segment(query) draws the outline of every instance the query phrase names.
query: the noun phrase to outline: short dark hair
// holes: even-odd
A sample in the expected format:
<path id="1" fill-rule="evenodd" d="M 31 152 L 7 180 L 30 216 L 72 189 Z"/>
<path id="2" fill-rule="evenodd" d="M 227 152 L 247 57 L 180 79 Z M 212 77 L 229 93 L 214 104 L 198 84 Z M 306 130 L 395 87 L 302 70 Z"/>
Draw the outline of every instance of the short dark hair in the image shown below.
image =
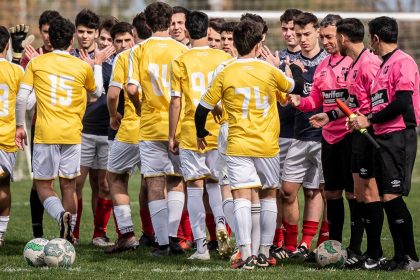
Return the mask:
<path id="1" fill-rule="evenodd" d="M 47 24 L 49 25 L 52 20 L 57 17 L 60 16 L 59 12 L 58 12 L 54 10 L 46 10 L 40 15 L 39 22 L 38 21 L 40 30 L 42 26 Z"/>
<path id="2" fill-rule="evenodd" d="M 59 50 L 63 50 L 67 49 L 70 45 L 74 35 L 75 31 L 75 25 L 71 21 L 60 16 L 56 18 L 51 22 L 49 30 L 49 39 L 53 48 Z"/>
<path id="3" fill-rule="evenodd" d="M 146 19 L 147 24 L 153 32 L 161 31 L 165 31 L 170 28 L 172 13 L 172 7 L 165 3 L 161 2 L 155 2 L 153 3 L 148 5 L 144 11 Z"/>
<path id="4" fill-rule="evenodd" d="M 301 27 L 302 28 L 311 23 L 313 24 L 314 28 L 319 28 L 319 23 L 318 19 L 314 14 L 307 12 L 302 12 L 302 13 L 298 15 L 293 19 L 294 23 L 294 25 L 297 25 Z"/>
<path id="5" fill-rule="evenodd" d="M 335 14 L 328 14 L 320 23 L 320 25 L 321 27 L 336 26 L 337 22 L 343 18 L 339 15 Z"/>
<path id="6" fill-rule="evenodd" d="M 133 27 L 130 23 L 124 22 L 119 22 L 115 24 L 110 31 L 110 33 L 112 40 L 115 40 L 115 38 L 117 34 L 128 33 L 133 36 Z"/>
<path id="7" fill-rule="evenodd" d="M 261 23 L 250 20 L 245 20 L 238 23 L 234 30 L 233 34 L 233 38 L 234 44 L 239 54 L 243 56 L 250 53 L 255 46 L 263 39 L 263 26 Z"/>
<path id="8" fill-rule="evenodd" d="M 95 30 L 99 29 L 100 19 L 98 15 L 97 15 L 92 11 L 88 9 L 84 9 L 78 13 L 76 17 L 75 22 L 76 27 L 83 25 L 84 26 L 91 29 L 95 29 Z"/>
<path id="9" fill-rule="evenodd" d="M 115 24 L 116 24 L 120 21 L 118 19 L 112 16 L 109 16 L 102 19 L 99 28 L 99 34 L 103 29 L 105 30 L 110 33 L 111 33 L 111 30 Z"/>
<path id="10" fill-rule="evenodd" d="M 280 23 L 288 23 L 289 21 L 293 21 L 295 17 L 302 13 L 302 11 L 297 9 L 291 8 L 290 9 L 286 9 L 282 15 L 280 17 Z"/>
<path id="11" fill-rule="evenodd" d="M 211 18 L 209 21 L 209 27 L 210 27 L 216 31 L 217 33 L 221 33 L 222 25 L 226 22 L 225 19 L 221 18 Z"/>
<path id="12" fill-rule="evenodd" d="M 248 13 L 246 13 L 241 15 L 240 21 L 247 20 L 252 20 L 261 23 L 263 26 L 263 34 L 266 34 L 268 31 L 268 27 L 265 21 L 260 15 Z"/>
<path id="13" fill-rule="evenodd" d="M 220 33 L 224 32 L 233 33 L 235 29 L 235 28 L 238 24 L 238 22 L 226 22 L 222 25 Z"/>
<path id="14" fill-rule="evenodd" d="M 10 35 L 7 28 L 3 26 L 0 26 L 0 53 L 2 53 L 5 49 L 9 41 L 10 37 Z"/>
<path id="15" fill-rule="evenodd" d="M 187 16 L 190 12 L 191 11 L 185 8 L 186 7 L 178 6 L 174 6 L 172 9 L 172 14 L 183 13 L 185 16 L 186 18 Z"/>
<path id="16" fill-rule="evenodd" d="M 207 14 L 204 13 L 199 11 L 191 11 L 186 17 L 186 21 L 185 26 L 188 31 L 189 35 L 190 38 L 194 40 L 200 39 L 207 36 L 208 29 L 209 25 L 209 20 Z"/>
<path id="17" fill-rule="evenodd" d="M 150 28 L 147 24 L 146 22 L 146 18 L 144 12 L 142 12 L 138 14 L 133 18 L 132 24 L 136 30 L 138 38 L 145 40 L 146 39 L 152 36 L 152 32 Z"/>
<path id="18" fill-rule="evenodd" d="M 365 32 L 363 23 L 358 19 L 356 18 L 346 18 L 341 20 L 336 23 L 337 31 L 337 33 L 347 36 L 352 43 L 358 43 L 363 42 Z"/>
<path id="19" fill-rule="evenodd" d="M 369 21 L 368 25 L 369 27 L 369 32 L 371 36 L 377 35 L 381 41 L 385 42 L 386 43 L 397 43 L 398 39 L 398 25 L 397 21 L 393 18 L 388 17 L 384 16 L 381 16 Z"/>

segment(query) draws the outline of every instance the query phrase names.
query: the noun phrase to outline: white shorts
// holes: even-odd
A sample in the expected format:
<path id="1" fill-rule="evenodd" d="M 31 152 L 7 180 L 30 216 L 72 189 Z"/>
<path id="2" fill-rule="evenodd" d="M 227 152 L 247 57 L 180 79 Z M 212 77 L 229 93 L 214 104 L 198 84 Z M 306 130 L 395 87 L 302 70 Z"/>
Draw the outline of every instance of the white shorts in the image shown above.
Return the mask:
<path id="1" fill-rule="evenodd" d="M 134 144 L 119 142 L 118 140 L 114 140 L 109 150 L 109 156 L 107 170 L 113 173 L 120 174 L 127 174 L 125 173 L 131 174 L 134 170 L 137 165 L 140 171 L 140 151 L 139 144 Z"/>
<path id="2" fill-rule="evenodd" d="M 304 188 L 315 189 L 319 189 L 319 184 L 324 182 L 321 159 L 321 143 L 313 141 L 304 141 L 293 139 L 292 143 L 288 151 L 283 167 L 282 180 L 284 181 L 302 184 Z"/>
<path id="3" fill-rule="evenodd" d="M 262 187 L 263 189 L 274 188 L 278 188 L 280 183 L 280 158 L 278 153 L 275 157 L 269 158 L 248 157 L 236 156 L 226 156 L 230 185 L 232 189 Z"/>
<path id="4" fill-rule="evenodd" d="M 0 168 L 4 171 L 10 174 L 10 180 L 13 181 L 13 171 L 16 161 L 17 152 L 8 152 L 1 150 L 0 151 Z"/>
<path id="5" fill-rule="evenodd" d="M 81 165 L 86 167 L 105 170 L 107 169 L 108 153 L 109 148 L 108 145 L 108 136 L 102 136 L 90 134 L 86 134 L 82 133 L 81 156 Z"/>
<path id="6" fill-rule="evenodd" d="M 279 138 L 279 143 L 280 153 L 279 151 L 280 159 L 280 174 L 284 173 L 283 172 L 283 168 L 287 153 L 293 141 L 293 138 Z"/>
<path id="7" fill-rule="evenodd" d="M 141 172 L 145 178 L 150 177 L 156 177 L 166 175 L 178 176 L 182 176 L 182 172 L 181 172 L 179 156 L 175 155 L 168 151 L 168 141 L 140 141 Z"/>
<path id="8" fill-rule="evenodd" d="M 220 126 L 220 129 L 218 137 L 218 146 L 219 156 L 217 160 L 216 166 L 217 172 L 219 175 L 219 185 L 223 186 L 225 185 L 229 185 L 229 179 L 227 166 L 226 161 L 226 155 L 225 155 L 227 147 L 228 128 L 228 124 L 229 123 L 225 122 Z"/>
<path id="9" fill-rule="evenodd" d="M 39 144 L 35 143 L 34 146 L 32 161 L 33 171 L 33 178 L 40 180 L 50 180 L 54 179 L 58 176 L 63 178 L 72 179 L 80 175 L 80 164 L 81 144 Z"/>
<path id="10" fill-rule="evenodd" d="M 204 153 L 200 153 L 192 150 L 180 149 L 180 154 L 179 156 L 181 164 L 181 168 L 183 176 L 185 181 L 191 181 L 206 178 L 217 180 L 219 179 L 219 175 L 217 169 L 216 171 L 216 166 L 219 155 L 218 150 L 211 150 Z"/>

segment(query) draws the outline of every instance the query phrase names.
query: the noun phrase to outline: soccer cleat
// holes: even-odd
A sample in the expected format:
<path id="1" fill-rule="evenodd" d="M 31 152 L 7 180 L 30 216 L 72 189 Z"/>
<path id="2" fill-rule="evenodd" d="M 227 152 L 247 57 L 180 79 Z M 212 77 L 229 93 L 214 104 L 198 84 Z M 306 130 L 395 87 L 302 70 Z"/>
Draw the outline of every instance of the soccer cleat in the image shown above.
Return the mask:
<path id="1" fill-rule="evenodd" d="M 179 241 L 177 237 L 169 237 L 169 243 L 170 253 L 173 255 L 182 255 L 186 253 L 182 247 L 180 246 Z"/>
<path id="2" fill-rule="evenodd" d="M 208 240 L 207 246 L 209 251 L 217 251 L 218 249 L 218 241 L 216 240 L 210 240 L 209 242 Z"/>
<path id="3" fill-rule="evenodd" d="M 238 259 L 237 259 L 231 262 L 230 267 L 233 269 L 238 269 L 242 268 L 245 263 L 245 261 L 244 261 L 240 258 Z"/>
<path id="4" fill-rule="evenodd" d="M 0 247 L 6 246 L 5 245 L 5 234 L 7 233 L 3 232 L 0 232 Z"/>
<path id="5" fill-rule="evenodd" d="M 171 251 L 169 245 L 160 246 L 154 250 L 151 254 L 151 256 L 156 257 L 165 257 L 170 255 Z"/>
<path id="6" fill-rule="evenodd" d="M 233 263 L 237 262 L 237 261 L 241 260 L 241 254 L 238 248 L 236 247 L 233 253 L 230 258 L 230 262 Z"/>
<path id="7" fill-rule="evenodd" d="M 71 243 L 73 244 L 74 243 L 73 236 L 71 230 L 71 213 L 67 212 L 62 212 L 60 215 L 60 221 L 59 219 L 60 229 L 60 238 L 63 238 L 67 240 Z"/>
<path id="8" fill-rule="evenodd" d="M 406 255 L 405 257 L 405 261 L 404 259 L 401 264 L 401 268 L 402 270 L 411 271 L 419 271 L 420 269 L 420 262 L 418 261 L 413 260 L 410 256 Z"/>
<path id="9" fill-rule="evenodd" d="M 280 247 L 275 249 L 270 253 L 279 261 L 282 260 L 289 258 L 293 255 L 293 252 L 290 251 L 282 247 Z"/>
<path id="10" fill-rule="evenodd" d="M 185 239 L 181 239 L 183 240 L 179 241 L 179 245 L 183 248 L 184 251 L 186 251 L 190 250 L 193 246 L 193 241 Z"/>
<path id="11" fill-rule="evenodd" d="M 298 246 L 296 250 L 292 254 L 292 258 L 304 260 L 309 255 L 310 251 L 304 246 Z"/>
<path id="12" fill-rule="evenodd" d="M 224 229 L 218 229 L 217 228 L 216 233 L 218 244 L 218 250 L 220 255 L 224 257 L 227 256 L 232 253 L 232 248 L 230 244 L 230 241 L 228 233 L 226 229 L 226 227 L 222 228 Z"/>
<path id="13" fill-rule="evenodd" d="M 99 247 L 106 247 L 115 245 L 115 243 L 111 241 L 110 240 L 107 236 L 103 236 L 101 237 L 97 237 L 92 239 L 92 244 Z"/>
<path id="14" fill-rule="evenodd" d="M 150 236 L 143 233 L 143 234 L 138 241 L 138 242 L 140 246 L 149 247 L 155 247 L 157 246 L 157 242 L 156 244 L 154 236 Z"/>
<path id="15" fill-rule="evenodd" d="M 268 258 L 263 254 L 259 254 L 256 260 L 257 260 L 256 266 L 257 265 L 258 267 L 265 268 L 271 266 L 275 266 L 277 262 L 275 258 L 271 256 Z"/>
<path id="16" fill-rule="evenodd" d="M 379 270 L 381 266 L 381 261 L 384 261 L 382 260 L 376 260 L 369 257 L 367 257 L 363 264 L 363 269 L 370 270 Z"/>
<path id="17" fill-rule="evenodd" d="M 378 269 L 381 270 L 386 271 L 390 271 L 401 270 L 403 265 L 403 261 L 401 260 L 396 260 L 394 257 L 393 259 L 385 260 L 387 259 L 382 259 L 380 260 Z"/>
<path id="18" fill-rule="evenodd" d="M 309 263 L 316 263 L 316 248 L 315 250 L 310 252 L 305 259 L 304 262 Z"/>
<path id="19" fill-rule="evenodd" d="M 73 242 L 72 242 L 74 246 L 77 246 L 81 244 L 80 238 L 73 238 Z"/>
<path id="20" fill-rule="evenodd" d="M 257 263 L 257 259 L 255 255 L 251 255 L 253 256 L 248 257 L 245 262 L 243 266 L 242 267 L 243 269 L 248 270 L 252 270 L 256 267 Z"/>
<path id="21" fill-rule="evenodd" d="M 364 264 L 368 257 L 366 254 L 362 255 L 358 254 L 351 250 L 352 249 L 347 248 L 347 251 L 348 257 L 345 263 L 344 267 L 347 269 L 359 269 L 364 268 Z"/>
<path id="22" fill-rule="evenodd" d="M 210 256 L 208 248 L 204 253 L 199 253 L 198 250 L 187 259 L 189 260 L 199 260 L 203 261 L 210 260 Z"/>
<path id="23" fill-rule="evenodd" d="M 126 251 L 135 250 L 139 245 L 138 241 L 136 240 L 135 236 L 130 236 L 132 237 L 122 237 L 118 239 L 116 243 L 112 246 L 107 247 L 104 251 L 108 254 L 119 253 Z"/>

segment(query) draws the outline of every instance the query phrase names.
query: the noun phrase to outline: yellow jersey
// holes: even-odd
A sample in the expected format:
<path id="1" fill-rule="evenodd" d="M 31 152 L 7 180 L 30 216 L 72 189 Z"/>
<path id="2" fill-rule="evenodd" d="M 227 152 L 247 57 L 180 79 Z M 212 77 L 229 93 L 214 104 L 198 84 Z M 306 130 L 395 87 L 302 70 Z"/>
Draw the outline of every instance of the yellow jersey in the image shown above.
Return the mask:
<path id="1" fill-rule="evenodd" d="M 87 92 L 94 92 L 96 88 L 93 71 L 91 66 L 78 58 L 71 56 L 68 52 L 56 50 L 50 53 L 39 56 L 31 60 L 28 65 L 21 83 L 21 87 L 30 91 L 34 90 L 36 98 L 37 121 L 36 122 L 34 143 L 47 144 L 81 144 L 82 119 L 86 109 L 87 99 Z"/>
<path id="2" fill-rule="evenodd" d="M 126 90 L 126 85 L 128 78 L 130 48 L 120 53 L 116 56 L 113 64 L 113 68 L 110 80 L 110 86 L 114 86 L 119 88 L 124 91 L 124 115 L 117 133 L 116 138 L 120 142 L 132 144 L 138 144 L 140 135 L 140 117 L 136 114 L 135 109 L 127 94 Z"/>
<path id="3" fill-rule="evenodd" d="M 211 110 L 221 99 L 228 116 L 228 138 L 226 154 L 234 156 L 259 157 L 273 157 L 279 152 L 278 139 L 280 125 L 276 103 L 278 100 L 284 103 L 287 99 L 285 92 L 292 92 L 295 82 L 278 69 L 263 61 L 253 58 L 248 58 L 244 59 L 238 59 L 232 62 L 223 69 L 215 78 L 199 104 Z"/>
<path id="4" fill-rule="evenodd" d="M 231 56 L 223 51 L 206 47 L 197 47 L 190 50 L 177 58 L 172 62 L 171 73 L 171 96 L 183 97 L 182 103 L 183 109 L 183 115 L 179 122 L 181 124 L 180 147 L 184 149 L 198 151 L 196 139 L 196 130 L 194 120 L 195 111 L 200 101 L 212 79 L 214 71 L 219 64 L 231 58 Z M 219 125 L 214 120 L 213 116 L 209 113 L 206 124 L 206 128 L 212 135 L 206 138 L 208 145 L 206 150 L 217 149 L 217 140 L 219 129 Z"/>
<path id="5" fill-rule="evenodd" d="M 168 37 L 151 37 L 132 48 L 130 55 L 128 83 L 135 84 L 141 88 L 142 92 L 142 100 L 140 124 L 140 140 L 157 141 L 168 141 L 168 132 L 169 120 L 168 116 L 170 97 L 170 65 L 173 59 L 189 50 L 186 46 Z"/>
<path id="6" fill-rule="evenodd" d="M 0 150 L 7 152 L 17 152 L 17 147 L 15 141 L 16 123 L 15 116 L 16 100 L 20 82 L 23 76 L 23 68 L 10 62 L 3 58 L 0 58 Z"/>

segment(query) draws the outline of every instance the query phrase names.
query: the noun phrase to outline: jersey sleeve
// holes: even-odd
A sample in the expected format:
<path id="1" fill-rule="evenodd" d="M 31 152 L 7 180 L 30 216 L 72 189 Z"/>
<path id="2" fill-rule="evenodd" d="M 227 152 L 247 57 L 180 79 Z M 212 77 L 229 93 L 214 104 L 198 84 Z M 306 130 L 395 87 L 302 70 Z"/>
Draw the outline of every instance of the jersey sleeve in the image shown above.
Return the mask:
<path id="1" fill-rule="evenodd" d="M 125 81 L 125 77 L 124 68 L 122 61 L 122 58 L 119 54 L 115 60 L 113 64 L 111 77 L 109 86 L 113 86 L 118 88 L 123 89 Z"/>
<path id="2" fill-rule="evenodd" d="M 22 88 L 31 91 L 33 90 L 34 77 L 33 68 L 33 61 L 35 60 L 31 60 L 28 64 L 26 68 L 26 70 L 23 76 L 20 86 Z"/>
<path id="3" fill-rule="evenodd" d="M 182 81 L 183 73 L 181 63 L 181 61 L 177 59 L 171 63 L 171 84 L 170 82 L 171 88 L 171 96 L 177 97 L 181 97 L 182 95 Z"/>
<path id="4" fill-rule="evenodd" d="M 89 65 L 86 65 L 86 69 L 87 73 L 86 72 L 85 88 L 88 92 L 93 92 L 96 90 L 96 86 L 94 77 L 94 73 L 92 69 Z"/>
<path id="5" fill-rule="evenodd" d="M 277 87 L 280 92 L 289 93 L 293 91 L 294 87 L 294 80 L 288 77 L 279 69 L 272 66 L 271 65 L 274 75 L 274 77 L 277 83 Z"/>
<path id="6" fill-rule="evenodd" d="M 139 45 L 131 49 L 129 57 L 129 61 L 128 78 L 127 84 L 133 84 L 139 86 L 140 86 L 140 74 L 139 67 L 140 63 L 139 59 L 141 50 L 141 48 Z"/>
<path id="7" fill-rule="evenodd" d="M 200 105 L 210 110 L 212 110 L 221 99 L 222 98 L 223 82 L 224 77 L 223 72 L 221 72 L 215 77 L 207 90 L 205 95 L 201 98 Z"/>

